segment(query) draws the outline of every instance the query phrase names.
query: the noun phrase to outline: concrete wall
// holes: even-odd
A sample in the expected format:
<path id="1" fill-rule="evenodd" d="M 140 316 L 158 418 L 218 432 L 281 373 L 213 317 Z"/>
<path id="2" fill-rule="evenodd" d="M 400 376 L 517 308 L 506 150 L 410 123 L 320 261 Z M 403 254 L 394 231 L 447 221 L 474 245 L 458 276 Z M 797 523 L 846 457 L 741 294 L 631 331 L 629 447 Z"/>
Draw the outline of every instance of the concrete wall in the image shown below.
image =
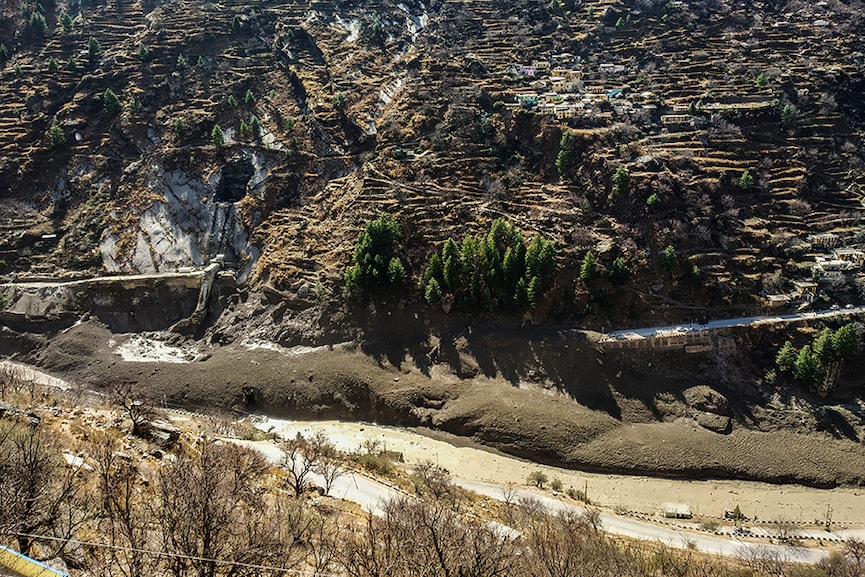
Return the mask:
<path id="1" fill-rule="evenodd" d="M 212 281 L 209 270 L 186 273 L 107 277 L 68 282 L 42 282 L 12 283 L 0 286 L 7 309 L 0 314 L 0 322 L 16 331 L 39 332 L 53 332 L 72 325 L 83 313 L 88 313 L 102 321 L 115 332 L 131 332 L 165 330 L 180 320 L 189 317 L 198 307 L 202 292 L 203 284 L 209 285 Z"/>

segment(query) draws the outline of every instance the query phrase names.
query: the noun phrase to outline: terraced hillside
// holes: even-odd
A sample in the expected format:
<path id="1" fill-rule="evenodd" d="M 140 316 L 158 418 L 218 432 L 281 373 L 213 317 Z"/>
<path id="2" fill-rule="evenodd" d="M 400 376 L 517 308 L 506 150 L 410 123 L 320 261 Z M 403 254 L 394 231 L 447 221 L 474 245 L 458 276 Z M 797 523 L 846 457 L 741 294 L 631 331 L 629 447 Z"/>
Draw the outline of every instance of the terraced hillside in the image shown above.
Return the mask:
<path id="1" fill-rule="evenodd" d="M 827 248 L 812 240 L 828 233 L 842 247 L 860 249 L 865 178 L 862 139 L 865 124 L 861 3 L 633 1 L 559 2 L 480 0 L 471 2 L 285 1 L 46 3 L 4 3 L 0 41 L 6 46 L 0 91 L 0 255 L 5 273 L 50 274 L 112 270 L 148 272 L 203 265 L 219 252 L 236 262 L 243 278 L 290 291 L 317 284 L 337 289 L 355 237 L 366 221 L 382 212 L 394 213 L 404 226 L 410 273 L 419 275 L 428 252 L 443 239 L 481 230 L 494 218 L 505 217 L 527 232 L 540 231 L 558 242 L 562 266 L 553 302 L 536 316 L 619 318 L 617 304 L 628 303 L 631 320 L 661 316 L 673 320 L 761 307 L 760 295 L 792 292 L 790 281 L 811 278 L 810 266 Z M 597 253 L 603 269 L 621 256 L 629 272 L 625 291 L 602 279 L 587 288 L 574 280 L 587 250 Z M 820 289 L 839 300 L 856 300 L 862 285 L 855 267 L 826 279 Z M 612 184 L 617 169 L 629 175 L 626 187 Z M 671 267 L 661 260 L 666 246 L 676 253 Z M 108 89 L 120 106 L 105 102 Z"/>

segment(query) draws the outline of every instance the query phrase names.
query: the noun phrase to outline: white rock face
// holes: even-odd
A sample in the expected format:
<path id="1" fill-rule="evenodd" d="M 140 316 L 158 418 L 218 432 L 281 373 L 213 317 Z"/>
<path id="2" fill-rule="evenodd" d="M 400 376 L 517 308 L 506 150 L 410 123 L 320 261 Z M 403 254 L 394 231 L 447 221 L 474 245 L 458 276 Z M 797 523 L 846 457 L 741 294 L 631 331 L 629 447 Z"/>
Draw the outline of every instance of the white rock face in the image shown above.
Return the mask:
<path id="1" fill-rule="evenodd" d="M 226 253 L 238 260 L 251 260 L 257 253 L 250 254 L 248 234 L 237 220 L 234 203 L 216 201 L 216 192 L 221 172 L 216 171 L 206 176 L 192 174 L 182 170 L 169 171 L 156 164 L 142 170 L 148 171 L 146 185 L 156 199 L 142 210 L 134 230 L 123 230 L 121 220 L 114 215 L 115 220 L 103 233 L 100 245 L 104 265 L 107 271 L 135 273 L 174 272 L 191 267 L 202 267 L 217 253 Z M 248 184 L 248 194 L 261 195 L 268 168 L 266 159 L 254 154 L 249 158 L 254 173 Z M 134 245 L 121 248 L 121 238 L 129 238 L 130 233 L 135 235 Z M 244 262 L 244 269 L 248 270 L 252 263 Z"/>

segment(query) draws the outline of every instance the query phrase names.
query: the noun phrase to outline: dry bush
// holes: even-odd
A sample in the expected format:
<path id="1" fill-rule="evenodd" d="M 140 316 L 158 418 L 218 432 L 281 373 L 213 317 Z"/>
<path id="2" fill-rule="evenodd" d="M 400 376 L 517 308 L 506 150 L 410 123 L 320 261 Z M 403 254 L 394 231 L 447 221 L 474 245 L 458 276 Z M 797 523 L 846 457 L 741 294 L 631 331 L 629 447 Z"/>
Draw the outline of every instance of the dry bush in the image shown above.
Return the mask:
<path id="1" fill-rule="evenodd" d="M 34 540 L 29 536 L 36 534 L 68 538 L 86 521 L 89 510 L 88 501 L 84 492 L 84 484 L 76 468 L 66 466 L 61 457 L 59 449 L 53 445 L 47 434 L 38 427 L 21 425 L 0 420 L 0 501 L 4 511 L 0 519 L 0 533 L 14 536 L 20 552 L 30 554 Z M 64 545 L 57 548 L 52 547 L 54 552 L 62 552 Z"/>
<path id="2" fill-rule="evenodd" d="M 347 541 L 342 561 L 345 572 L 349 577 L 413 577 L 419 575 L 431 577 L 459 575 L 463 577 L 506 577 L 518 574 L 517 544 L 510 537 L 501 535 L 492 527 L 460 517 L 451 508 L 435 502 L 398 499 L 385 504 L 383 518 L 370 518 L 364 530 Z"/>

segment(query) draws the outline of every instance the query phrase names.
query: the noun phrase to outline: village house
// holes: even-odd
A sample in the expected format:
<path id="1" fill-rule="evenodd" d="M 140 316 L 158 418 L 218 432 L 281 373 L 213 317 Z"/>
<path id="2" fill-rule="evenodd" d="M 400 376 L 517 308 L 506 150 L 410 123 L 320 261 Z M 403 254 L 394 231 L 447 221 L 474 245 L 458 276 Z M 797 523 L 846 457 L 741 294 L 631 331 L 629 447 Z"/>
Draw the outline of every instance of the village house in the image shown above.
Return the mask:
<path id="1" fill-rule="evenodd" d="M 794 295 L 798 296 L 804 300 L 813 301 L 817 295 L 818 285 L 816 282 L 808 281 L 793 281 Z"/>
<path id="2" fill-rule="evenodd" d="M 518 68 L 519 73 L 527 77 L 535 77 L 537 73 L 536 67 L 531 65 L 519 65 Z"/>
<path id="3" fill-rule="evenodd" d="M 539 102 L 539 98 L 538 94 L 534 93 L 527 93 L 525 94 L 517 94 L 516 97 L 517 100 L 520 105 L 527 107 L 537 106 Z"/>
<path id="4" fill-rule="evenodd" d="M 843 279 L 845 273 L 859 269 L 859 265 L 853 262 L 833 258 L 831 259 L 817 256 L 815 262 L 811 267 L 812 278 L 825 281 L 834 281 Z"/>
<path id="5" fill-rule="evenodd" d="M 821 233 L 817 234 L 811 234 L 807 236 L 807 241 L 810 242 L 813 247 L 828 248 L 833 248 L 838 245 L 839 239 L 837 235 L 830 233 Z"/>
<path id="6" fill-rule="evenodd" d="M 551 67 L 550 62 L 546 61 L 540 61 L 536 60 L 531 63 L 537 72 L 543 71 L 549 71 Z"/>
<path id="7" fill-rule="evenodd" d="M 564 77 L 556 76 L 552 76 L 550 79 L 550 86 L 554 92 L 563 93 L 574 93 L 577 89 L 577 81 L 569 80 Z"/>
<path id="8" fill-rule="evenodd" d="M 603 74 L 618 74 L 624 72 L 626 69 L 625 65 L 606 63 L 599 65 L 599 72 Z"/>
<path id="9" fill-rule="evenodd" d="M 671 503 L 663 503 L 663 512 L 665 518 L 680 519 L 690 519 L 693 515 L 690 506 L 686 504 L 676 503 Z"/>
<path id="10" fill-rule="evenodd" d="M 573 118 L 577 115 L 577 109 L 576 105 L 563 104 L 555 106 L 555 115 L 558 120 L 564 120 L 568 119 Z"/>
<path id="11" fill-rule="evenodd" d="M 607 99 L 607 89 L 601 86 L 586 87 L 586 97 L 583 99 L 588 102 L 603 101 Z"/>
<path id="12" fill-rule="evenodd" d="M 549 92 L 547 93 L 541 94 L 538 98 L 539 103 L 556 104 L 561 104 L 564 100 L 564 96 L 555 92 Z"/>
<path id="13" fill-rule="evenodd" d="M 851 263 L 861 266 L 865 263 L 865 253 L 861 250 L 849 248 L 839 248 L 832 251 L 833 252 L 834 259 Z"/>
<path id="14" fill-rule="evenodd" d="M 664 126 L 693 125 L 693 119 L 690 115 L 684 114 L 669 114 L 667 115 L 662 115 L 660 118 L 661 122 Z"/>
<path id="15" fill-rule="evenodd" d="M 792 295 L 786 294 L 771 294 L 764 297 L 764 303 L 766 307 L 772 309 L 780 307 L 790 303 L 792 299 Z"/>
<path id="16" fill-rule="evenodd" d="M 568 81 L 575 82 L 581 78 L 581 73 L 575 70 L 566 68 L 556 68 L 551 71 L 551 75 L 555 77 L 561 77 Z"/>

